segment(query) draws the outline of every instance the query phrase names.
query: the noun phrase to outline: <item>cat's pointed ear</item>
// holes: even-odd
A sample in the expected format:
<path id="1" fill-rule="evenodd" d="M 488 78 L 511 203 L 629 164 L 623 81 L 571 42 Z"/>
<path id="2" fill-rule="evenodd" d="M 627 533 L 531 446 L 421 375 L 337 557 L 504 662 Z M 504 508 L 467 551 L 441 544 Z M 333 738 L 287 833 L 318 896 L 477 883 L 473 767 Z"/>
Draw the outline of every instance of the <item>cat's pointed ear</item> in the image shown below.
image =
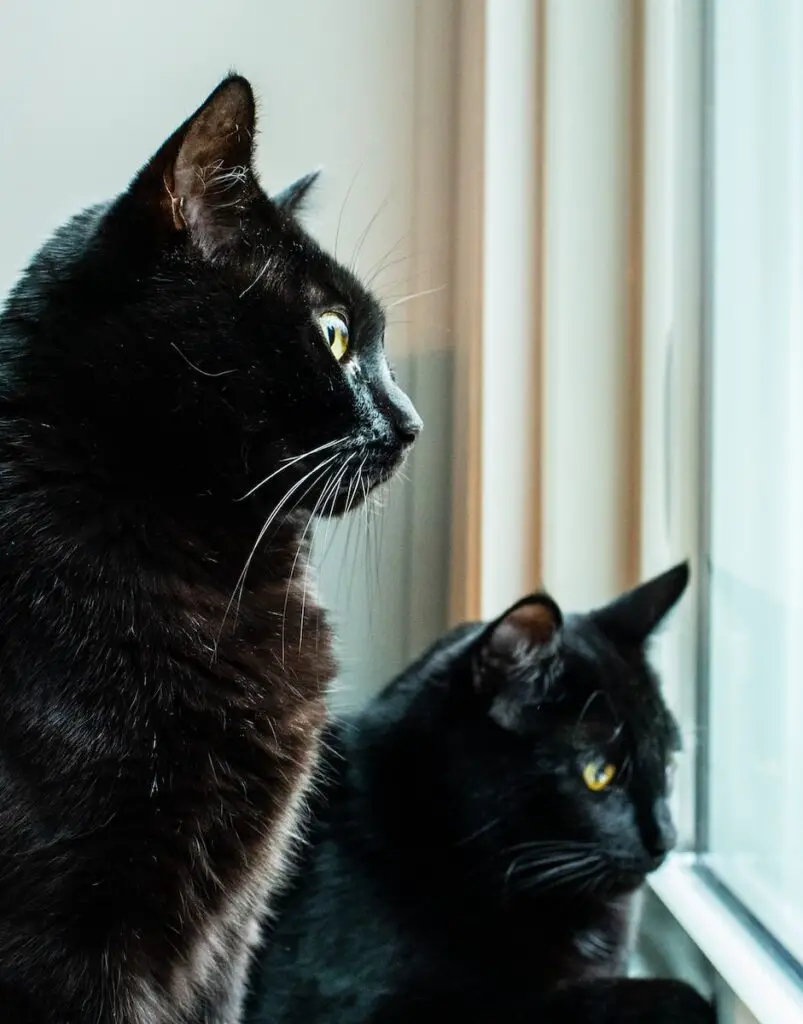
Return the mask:
<path id="1" fill-rule="evenodd" d="M 495 692 L 516 667 L 552 642 L 562 625 L 563 619 L 561 611 L 555 601 L 546 594 L 539 592 L 523 598 L 486 626 L 476 643 L 473 675 L 475 688 L 482 693 Z"/>
<path id="2" fill-rule="evenodd" d="M 256 116 L 254 96 L 249 81 L 233 73 L 222 81 L 204 102 L 171 136 L 142 170 L 129 191 L 133 197 L 158 215 L 163 226 L 178 232 L 188 232 L 205 252 L 213 253 L 238 230 L 242 206 L 254 184 L 252 164 Z"/>
<path id="3" fill-rule="evenodd" d="M 321 169 L 316 169 L 302 176 L 272 197 L 273 202 L 289 215 L 296 216 L 303 212 L 309 195 L 319 179 Z"/>
<path id="4" fill-rule="evenodd" d="M 687 587 L 690 576 L 689 563 L 684 562 L 621 595 L 605 606 L 591 613 L 591 617 L 598 627 L 614 642 L 642 645 L 680 599 Z"/>

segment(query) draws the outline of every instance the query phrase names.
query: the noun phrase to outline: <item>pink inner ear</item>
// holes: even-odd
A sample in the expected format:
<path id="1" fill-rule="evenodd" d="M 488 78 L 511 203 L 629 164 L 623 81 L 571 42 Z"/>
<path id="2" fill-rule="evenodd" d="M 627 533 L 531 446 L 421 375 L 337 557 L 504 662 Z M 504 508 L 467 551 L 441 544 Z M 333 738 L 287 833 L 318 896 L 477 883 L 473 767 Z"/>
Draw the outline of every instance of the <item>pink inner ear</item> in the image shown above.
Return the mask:
<path id="1" fill-rule="evenodd" d="M 548 606 L 542 603 L 531 603 L 520 606 L 509 614 L 500 628 L 508 627 L 516 632 L 521 638 L 533 643 L 544 643 L 550 640 L 556 631 L 558 626 L 553 610 Z"/>

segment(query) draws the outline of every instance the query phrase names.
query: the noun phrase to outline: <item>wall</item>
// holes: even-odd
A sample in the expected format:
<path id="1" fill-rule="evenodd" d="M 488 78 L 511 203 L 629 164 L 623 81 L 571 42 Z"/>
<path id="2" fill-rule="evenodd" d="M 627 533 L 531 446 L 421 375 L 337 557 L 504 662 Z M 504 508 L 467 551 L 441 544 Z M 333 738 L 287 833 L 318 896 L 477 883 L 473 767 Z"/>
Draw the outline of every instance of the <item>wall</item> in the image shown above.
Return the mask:
<path id="1" fill-rule="evenodd" d="M 393 486 L 383 516 L 371 518 L 368 537 L 363 519 L 319 534 L 316 545 L 323 559 L 322 590 L 338 611 L 344 666 L 342 683 L 358 695 L 375 687 L 444 626 L 447 587 L 451 358 L 448 306 L 451 201 L 453 46 L 457 6 L 454 0 L 291 0 L 249 0 L 122 3 L 99 0 L 70 4 L 35 1 L 0 6 L 0 122 L 5 158 L 0 166 L 0 294 L 5 292 L 38 243 L 78 207 L 116 193 L 179 122 L 193 110 L 231 67 L 250 77 L 262 101 L 257 165 L 269 191 L 320 164 L 326 172 L 309 218 L 312 232 L 367 274 L 378 271 L 377 290 L 390 301 L 419 290 L 442 289 L 392 309 L 387 345 L 427 424 L 404 486 Z"/>

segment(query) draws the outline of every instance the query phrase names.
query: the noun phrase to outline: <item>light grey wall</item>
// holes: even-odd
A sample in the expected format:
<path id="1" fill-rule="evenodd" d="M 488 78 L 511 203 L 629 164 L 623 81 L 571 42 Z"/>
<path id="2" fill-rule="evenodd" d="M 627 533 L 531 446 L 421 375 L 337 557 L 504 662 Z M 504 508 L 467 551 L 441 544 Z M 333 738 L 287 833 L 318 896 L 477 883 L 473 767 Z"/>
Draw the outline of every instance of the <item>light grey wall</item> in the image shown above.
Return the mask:
<path id="1" fill-rule="evenodd" d="M 81 0 L 68 4 L 33 0 L 0 6 L 0 287 L 3 294 L 39 242 L 78 207 L 114 194 L 231 67 L 250 77 L 262 101 L 257 164 L 269 191 L 319 164 L 326 171 L 309 220 L 314 234 L 369 275 L 386 263 L 376 281 L 379 292 L 391 302 L 409 293 L 436 288 L 444 289 L 391 310 L 387 345 L 427 424 L 408 472 L 409 482 L 391 488 L 383 517 L 374 519 L 368 540 L 359 518 L 336 529 L 319 531 L 315 547 L 324 560 L 320 589 L 336 610 L 344 668 L 337 701 L 348 704 L 373 689 L 442 629 L 445 621 L 448 549 L 451 358 L 448 318 L 451 228 L 452 97 L 456 0 L 178 0 L 132 4 L 106 0 Z"/>

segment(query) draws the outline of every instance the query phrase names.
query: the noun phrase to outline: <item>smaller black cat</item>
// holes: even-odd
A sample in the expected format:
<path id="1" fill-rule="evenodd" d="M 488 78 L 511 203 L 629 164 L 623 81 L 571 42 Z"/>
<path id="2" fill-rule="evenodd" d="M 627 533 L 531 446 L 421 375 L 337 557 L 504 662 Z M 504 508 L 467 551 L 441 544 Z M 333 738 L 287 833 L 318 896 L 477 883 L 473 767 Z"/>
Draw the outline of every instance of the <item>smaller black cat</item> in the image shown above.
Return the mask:
<path id="1" fill-rule="evenodd" d="M 317 810 L 308 862 L 277 912 L 276 922 L 254 968 L 246 1020 L 263 1024 L 351 1024 L 440 1021 L 456 1015 L 465 1024 L 649 1021 L 653 1024 L 699 1024 L 714 1020 L 713 1011 L 697 993 L 679 982 L 624 979 L 634 894 L 676 842 L 667 801 L 679 733 L 646 659 L 644 644 L 687 587 L 689 569 L 684 563 L 591 613 L 564 617 L 547 594 L 527 596 L 490 624 L 465 624 L 450 632 L 354 719 L 334 724 L 328 737 L 330 781 Z"/>

